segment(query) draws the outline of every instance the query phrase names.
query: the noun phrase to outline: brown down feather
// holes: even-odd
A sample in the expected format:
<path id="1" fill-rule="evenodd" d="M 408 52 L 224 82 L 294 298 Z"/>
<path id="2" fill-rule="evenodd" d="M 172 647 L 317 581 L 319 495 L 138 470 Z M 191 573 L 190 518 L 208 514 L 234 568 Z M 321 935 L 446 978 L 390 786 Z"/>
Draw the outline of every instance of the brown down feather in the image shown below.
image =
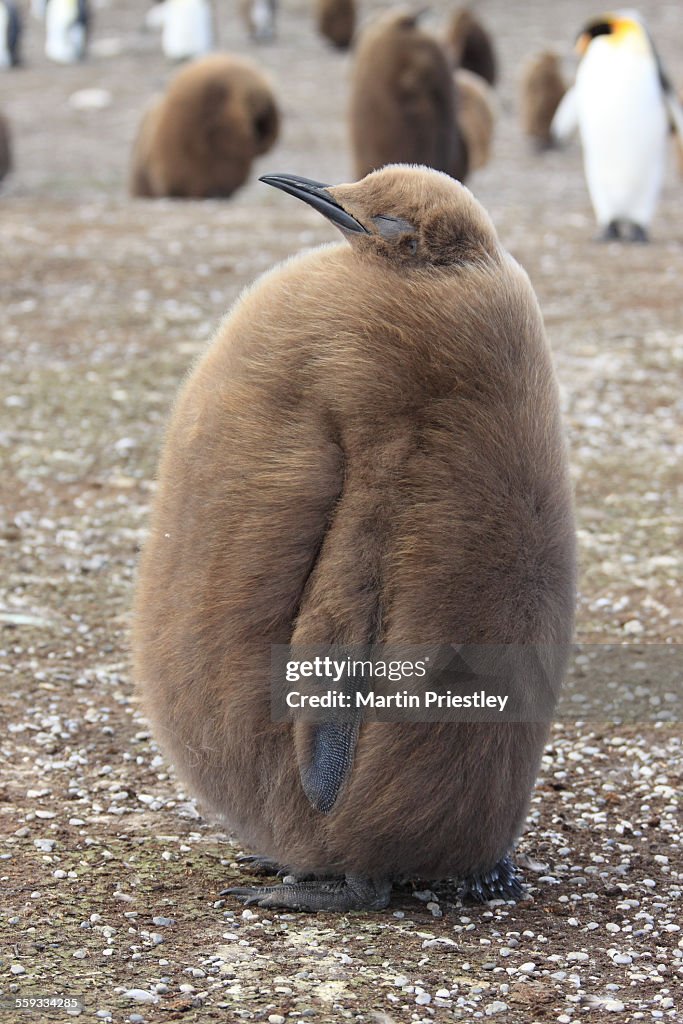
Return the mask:
<path id="1" fill-rule="evenodd" d="M 251 61 L 225 54 L 212 54 L 189 63 L 172 78 L 164 94 L 153 102 L 144 115 L 133 150 L 130 189 L 134 196 L 198 198 L 227 197 L 247 181 L 254 158 L 272 148 L 279 131 L 279 113 L 271 84 Z"/>
<path id="2" fill-rule="evenodd" d="M 391 162 L 424 164 L 463 180 L 468 171 L 466 151 L 458 125 L 456 91 L 442 44 L 418 27 L 415 15 L 402 10 L 392 10 L 372 22 L 359 37 L 352 72 L 350 110 L 350 132 L 357 179 Z"/>
<path id="3" fill-rule="evenodd" d="M 504 250 L 486 213 L 463 185 L 425 168 L 388 167 L 357 183 L 328 189 L 336 201 L 371 230 L 375 216 L 399 216 L 414 225 L 414 246 L 384 244 L 368 233 L 300 255 L 271 270 L 242 295 L 182 388 L 166 435 L 148 539 L 139 566 L 133 637 L 135 674 L 146 713 L 185 784 L 251 848 L 295 869 L 437 879 L 491 869 L 521 830 L 547 732 L 545 724 L 363 724 L 348 785 L 330 815 L 315 812 L 300 787 L 292 724 L 270 720 L 270 644 L 380 641 L 399 645 L 438 642 L 567 644 L 572 636 L 574 598 L 574 525 L 558 390 L 539 308 L 526 274 Z"/>
<path id="4" fill-rule="evenodd" d="M 355 0 L 315 0 L 315 12 L 316 22 L 319 33 L 338 49 L 347 49 L 351 44 L 355 30 L 356 16 L 356 7 Z"/>
<path id="5" fill-rule="evenodd" d="M 530 59 L 524 67 L 521 84 L 521 115 L 523 131 L 539 149 L 551 148 L 552 144 L 550 128 L 556 110 L 566 91 L 566 84 L 562 75 L 560 57 L 551 51 L 543 51 Z"/>
<path id="6" fill-rule="evenodd" d="M 488 32 L 468 8 L 460 8 L 453 14 L 446 31 L 446 47 L 451 56 L 454 67 L 469 70 L 483 78 L 491 86 L 495 85 L 498 76 L 496 55 L 491 37 Z"/>

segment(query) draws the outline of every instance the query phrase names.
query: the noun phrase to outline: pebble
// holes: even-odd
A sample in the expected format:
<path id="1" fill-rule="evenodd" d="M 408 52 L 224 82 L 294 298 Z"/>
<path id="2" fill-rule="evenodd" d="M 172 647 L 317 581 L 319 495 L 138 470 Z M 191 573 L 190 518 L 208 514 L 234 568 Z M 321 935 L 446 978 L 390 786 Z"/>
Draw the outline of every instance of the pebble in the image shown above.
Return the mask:
<path id="1" fill-rule="evenodd" d="M 496 1000 L 484 1006 L 486 1015 L 491 1016 L 495 1014 L 503 1012 L 508 1009 L 508 1004 L 500 1000 Z"/>
<path id="2" fill-rule="evenodd" d="M 285 1017 L 279 1014 L 271 1014 L 267 1017 L 269 1024 L 285 1024 Z"/>
<path id="3" fill-rule="evenodd" d="M 55 849 L 56 843 L 55 839 L 35 839 L 34 842 L 34 846 L 38 849 L 43 852 L 50 853 Z"/>
<path id="4" fill-rule="evenodd" d="M 585 962 L 589 960 L 589 954 L 581 951 L 573 951 L 566 954 L 566 960 L 572 962 Z"/>
<path id="5" fill-rule="evenodd" d="M 146 990 L 138 989 L 128 989 L 123 993 L 123 997 L 139 1002 L 150 1003 L 154 1003 L 158 1002 L 158 997 L 154 994 Z"/>
<path id="6" fill-rule="evenodd" d="M 536 969 L 536 964 L 533 962 L 526 962 L 519 966 L 519 973 L 530 975 L 534 973 Z"/>

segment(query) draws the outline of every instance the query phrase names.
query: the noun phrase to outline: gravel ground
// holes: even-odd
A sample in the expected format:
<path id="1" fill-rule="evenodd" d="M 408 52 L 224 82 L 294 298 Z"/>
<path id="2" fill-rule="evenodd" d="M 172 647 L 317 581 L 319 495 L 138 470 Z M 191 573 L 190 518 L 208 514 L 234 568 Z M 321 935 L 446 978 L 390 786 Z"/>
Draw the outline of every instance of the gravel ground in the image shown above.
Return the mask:
<path id="1" fill-rule="evenodd" d="M 241 288 L 282 257 L 333 236 L 315 213 L 253 182 L 227 203 L 134 202 L 125 197 L 126 165 L 141 108 L 169 74 L 154 37 L 141 30 L 145 5 L 124 0 L 97 8 L 94 54 L 83 67 L 52 68 L 41 55 L 41 27 L 27 16 L 26 67 L 1 77 L 0 104 L 13 121 L 16 169 L 0 195 L 1 292 L 0 495 L 0 687 L 3 728 L 0 737 L 0 991 L 5 995 L 80 997 L 84 1019 L 121 1021 L 204 1020 L 411 1022 L 491 1018 L 518 1023 L 681 1019 L 683 969 L 680 794 L 683 771 L 680 703 L 652 705 L 648 686 L 667 675 L 680 687 L 676 645 L 683 639 L 682 504 L 683 231 L 680 184 L 672 162 L 650 247 L 596 246 L 577 148 L 539 158 L 529 153 L 516 124 L 516 82 L 521 60 L 549 41 L 569 52 L 576 29 L 594 9 L 588 3 L 482 1 L 481 12 L 496 32 L 503 70 L 495 159 L 470 182 L 498 225 L 502 240 L 528 270 L 544 311 L 561 381 L 576 489 L 581 561 L 578 638 L 584 645 L 632 644 L 616 679 L 630 683 L 641 704 L 620 723 L 567 713 L 552 733 L 519 851 L 530 899 L 516 906 L 462 907 L 451 885 L 407 884 L 384 913 L 310 916 L 249 910 L 216 896 L 224 885 L 245 880 L 235 860 L 241 848 L 202 817 L 158 753 L 131 691 L 127 637 L 136 556 L 144 536 L 163 424 L 180 380 Z M 257 172 L 288 170 L 336 183 L 351 175 L 344 118 L 349 57 L 329 51 L 313 33 L 307 1 L 283 0 L 280 40 L 259 52 L 247 45 L 233 14 L 222 16 L 221 44 L 255 54 L 272 73 L 283 103 L 284 137 Z M 641 3 L 675 81 L 683 83 L 683 30 L 678 3 Z M 590 647 L 576 661 L 574 676 L 593 687 L 615 678 L 601 647 Z M 75 91 L 106 89 L 112 102 L 102 110 L 78 110 L 68 100 Z M 446 8 L 436 1 L 428 18 L 436 28 Z M 62 1019 L 55 1009 L 32 1019 Z"/>

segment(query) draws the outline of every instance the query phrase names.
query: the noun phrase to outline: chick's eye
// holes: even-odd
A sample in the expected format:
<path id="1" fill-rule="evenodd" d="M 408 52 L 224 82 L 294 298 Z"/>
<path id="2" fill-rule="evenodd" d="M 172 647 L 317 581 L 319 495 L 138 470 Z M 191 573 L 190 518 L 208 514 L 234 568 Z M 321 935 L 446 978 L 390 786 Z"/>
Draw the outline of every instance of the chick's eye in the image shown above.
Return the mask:
<path id="1" fill-rule="evenodd" d="M 408 251 L 411 255 L 415 255 L 418 248 L 418 244 L 417 239 L 413 238 L 406 239 L 406 247 Z"/>

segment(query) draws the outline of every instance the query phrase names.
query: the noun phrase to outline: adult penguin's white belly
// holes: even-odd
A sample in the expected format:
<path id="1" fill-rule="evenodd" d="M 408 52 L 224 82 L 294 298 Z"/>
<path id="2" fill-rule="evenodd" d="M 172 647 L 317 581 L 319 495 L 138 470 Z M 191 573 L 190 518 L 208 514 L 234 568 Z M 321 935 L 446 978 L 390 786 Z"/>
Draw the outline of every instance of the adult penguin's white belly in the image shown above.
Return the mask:
<path id="1" fill-rule="evenodd" d="M 649 54 L 624 52 L 596 38 L 580 65 L 576 82 L 579 126 L 582 140 L 587 184 L 598 222 L 603 225 L 622 218 L 646 227 L 652 218 L 663 179 L 668 125 L 656 64 Z"/>

